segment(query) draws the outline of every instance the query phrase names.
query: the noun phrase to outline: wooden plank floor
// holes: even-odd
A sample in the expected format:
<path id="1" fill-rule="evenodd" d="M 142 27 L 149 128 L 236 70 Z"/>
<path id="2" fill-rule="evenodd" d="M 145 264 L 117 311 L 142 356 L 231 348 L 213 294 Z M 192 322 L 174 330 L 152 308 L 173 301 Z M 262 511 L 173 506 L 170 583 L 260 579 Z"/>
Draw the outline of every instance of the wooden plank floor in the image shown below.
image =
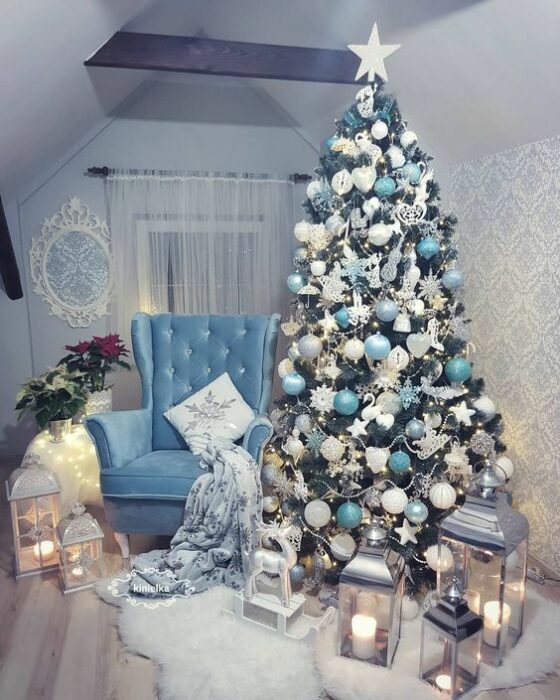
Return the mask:
<path id="1" fill-rule="evenodd" d="M 117 609 L 104 603 L 91 590 L 64 597 L 61 593 L 56 576 L 27 578 L 15 582 L 12 573 L 12 538 L 8 504 L 2 486 L 0 500 L 0 700 L 152 700 L 157 697 L 154 681 L 154 667 L 152 661 L 126 652 L 118 637 L 115 625 Z M 560 696 L 560 677 L 552 676 L 547 681 L 508 691 L 494 691 L 481 694 L 479 700 L 558 700 Z M 122 565 L 118 549 L 110 533 L 107 529 L 104 544 L 107 573 L 117 572 Z M 165 546 L 165 541 L 139 537 L 132 540 L 133 552 L 139 552 L 157 546 Z M 546 594 L 560 601 L 560 590 L 546 585 Z M 3 482 L 12 467 L 0 465 L 0 478 Z M 104 527 L 103 513 L 91 511 Z"/>

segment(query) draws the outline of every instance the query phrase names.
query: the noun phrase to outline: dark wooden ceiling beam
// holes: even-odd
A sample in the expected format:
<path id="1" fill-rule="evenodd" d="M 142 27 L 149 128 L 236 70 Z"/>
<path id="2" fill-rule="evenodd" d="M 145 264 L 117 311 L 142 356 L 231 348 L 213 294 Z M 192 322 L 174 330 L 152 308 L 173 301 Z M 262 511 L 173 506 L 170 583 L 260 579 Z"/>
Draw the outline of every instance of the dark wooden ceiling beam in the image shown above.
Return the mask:
<path id="1" fill-rule="evenodd" d="M 347 50 L 337 50 L 238 42 L 191 37 L 124 32 L 116 33 L 94 54 L 84 62 L 86 66 L 194 73 L 243 77 L 332 83 L 353 84 L 358 60 L 354 54 Z"/>

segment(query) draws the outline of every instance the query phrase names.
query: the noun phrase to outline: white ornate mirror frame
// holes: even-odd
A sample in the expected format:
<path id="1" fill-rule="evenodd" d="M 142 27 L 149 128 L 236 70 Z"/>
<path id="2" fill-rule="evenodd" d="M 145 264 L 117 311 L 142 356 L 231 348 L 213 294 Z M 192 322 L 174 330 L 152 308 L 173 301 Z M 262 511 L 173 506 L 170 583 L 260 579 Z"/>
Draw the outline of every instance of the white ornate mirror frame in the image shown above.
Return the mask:
<path id="1" fill-rule="evenodd" d="M 65 320 L 72 327 L 87 327 L 95 320 L 107 315 L 113 283 L 113 272 L 110 245 L 110 235 L 106 222 L 99 219 L 76 197 L 72 197 L 54 216 L 43 221 L 41 237 L 32 239 L 30 254 L 31 277 L 34 283 L 33 291 L 42 297 L 50 306 L 50 314 Z"/>

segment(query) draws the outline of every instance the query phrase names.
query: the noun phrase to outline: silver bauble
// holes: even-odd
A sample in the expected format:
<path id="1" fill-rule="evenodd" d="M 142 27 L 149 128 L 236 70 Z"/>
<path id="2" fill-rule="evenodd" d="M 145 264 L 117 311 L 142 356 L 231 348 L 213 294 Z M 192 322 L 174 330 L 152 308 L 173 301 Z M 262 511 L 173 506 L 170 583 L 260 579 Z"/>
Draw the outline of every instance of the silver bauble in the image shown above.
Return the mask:
<path id="1" fill-rule="evenodd" d="M 308 334 L 299 339 L 297 347 L 301 356 L 308 359 L 313 359 L 319 356 L 323 348 L 322 340 L 318 337 L 312 334 Z"/>
<path id="2" fill-rule="evenodd" d="M 382 409 L 383 413 L 387 413 L 395 416 L 401 411 L 401 402 L 399 396 L 395 392 L 387 390 L 381 393 L 377 398 L 376 405 Z"/>
<path id="3" fill-rule="evenodd" d="M 355 361 L 360 360 L 364 355 L 364 343 L 357 338 L 352 338 L 345 343 L 343 351 L 344 355 L 349 359 Z"/>
<path id="4" fill-rule="evenodd" d="M 280 475 L 280 471 L 277 466 L 271 463 L 264 463 L 261 472 L 261 480 L 264 485 L 274 487 L 277 482 Z"/>
<path id="5" fill-rule="evenodd" d="M 301 432 L 306 434 L 311 432 L 313 428 L 314 423 L 312 417 L 308 414 L 299 414 L 295 419 L 295 425 Z"/>
<path id="6" fill-rule="evenodd" d="M 326 502 L 319 499 L 311 500 L 305 507 L 304 512 L 305 521 L 313 528 L 321 528 L 328 524 L 332 515 L 330 507 Z"/>
<path id="7" fill-rule="evenodd" d="M 274 513 L 278 509 L 279 505 L 279 500 L 277 496 L 265 496 L 263 499 L 263 510 L 268 513 Z"/>

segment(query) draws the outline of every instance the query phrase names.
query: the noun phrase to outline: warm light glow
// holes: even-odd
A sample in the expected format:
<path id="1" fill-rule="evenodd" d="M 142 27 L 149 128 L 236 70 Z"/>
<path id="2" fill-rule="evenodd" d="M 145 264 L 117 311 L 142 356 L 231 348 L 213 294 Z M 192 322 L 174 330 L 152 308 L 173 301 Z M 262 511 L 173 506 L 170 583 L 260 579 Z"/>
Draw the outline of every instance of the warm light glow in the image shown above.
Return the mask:
<path id="1" fill-rule="evenodd" d="M 35 544 L 33 549 L 35 558 L 39 563 L 42 557 L 43 562 L 47 561 L 53 558 L 55 551 L 54 542 L 49 540 L 39 542 Z"/>
<path id="2" fill-rule="evenodd" d="M 483 636 L 484 642 L 491 646 L 498 647 L 498 634 L 501 628 L 500 646 L 502 646 L 507 638 L 509 623 L 511 615 L 511 608 L 507 603 L 503 603 L 503 610 L 501 626 L 500 623 L 500 602 L 496 600 L 485 603 L 484 608 L 484 625 Z"/>
<path id="3" fill-rule="evenodd" d="M 84 567 L 80 565 L 76 565 L 71 571 L 71 575 L 75 578 L 82 578 L 84 577 L 86 573 Z"/>
<path id="4" fill-rule="evenodd" d="M 451 691 L 452 686 L 451 677 L 446 674 L 440 674 L 435 678 L 435 682 L 438 688 L 443 691 Z"/>
<path id="5" fill-rule="evenodd" d="M 377 623 L 376 618 L 360 614 L 353 615 L 351 623 L 352 629 L 352 653 L 354 657 L 361 659 L 371 658 L 375 653 L 375 642 Z"/>

